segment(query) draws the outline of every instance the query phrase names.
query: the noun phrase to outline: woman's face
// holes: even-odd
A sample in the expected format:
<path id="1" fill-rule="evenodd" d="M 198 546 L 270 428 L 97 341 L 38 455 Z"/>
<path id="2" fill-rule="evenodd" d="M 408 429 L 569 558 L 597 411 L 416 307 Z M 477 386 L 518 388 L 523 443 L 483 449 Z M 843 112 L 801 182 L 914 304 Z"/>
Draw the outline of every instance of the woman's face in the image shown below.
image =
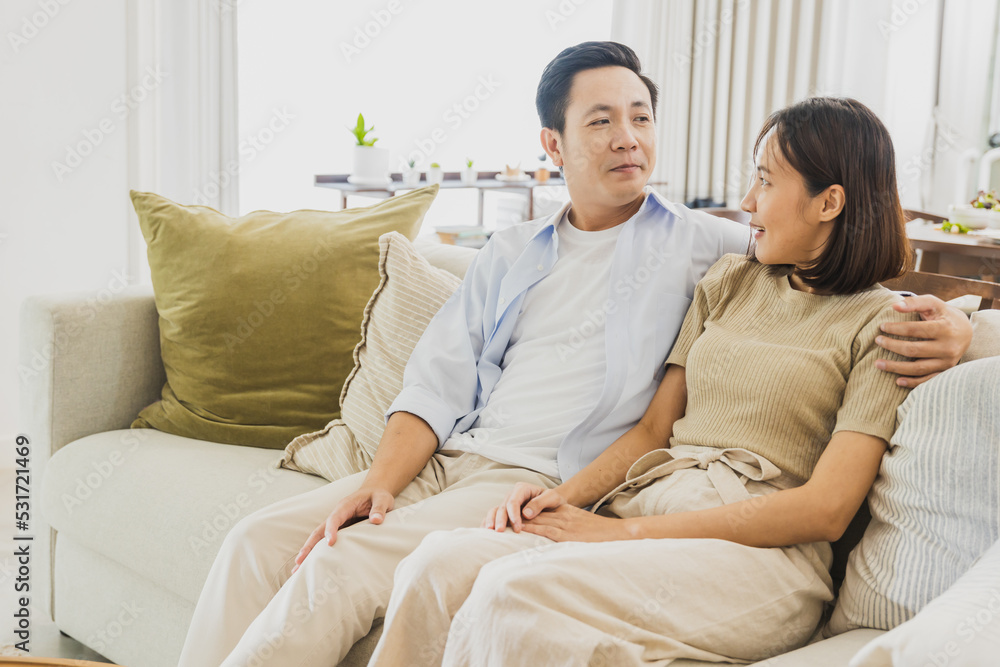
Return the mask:
<path id="1" fill-rule="evenodd" d="M 801 175 L 790 166 L 778 148 L 777 142 L 773 134 L 768 138 L 757 163 L 755 179 L 741 204 L 741 208 L 751 214 L 751 226 L 756 243 L 755 257 L 763 264 L 787 264 L 799 266 L 809 265 L 818 258 L 833 229 L 833 221 L 829 219 L 827 193 L 821 193 L 815 197 L 810 196 Z"/>

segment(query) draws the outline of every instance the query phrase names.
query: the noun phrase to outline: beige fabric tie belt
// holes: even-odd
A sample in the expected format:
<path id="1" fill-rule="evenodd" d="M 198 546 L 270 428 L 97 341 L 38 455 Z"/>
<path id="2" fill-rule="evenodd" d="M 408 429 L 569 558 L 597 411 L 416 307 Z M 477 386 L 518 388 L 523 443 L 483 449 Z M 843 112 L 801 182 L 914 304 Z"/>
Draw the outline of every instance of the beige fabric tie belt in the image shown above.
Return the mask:
<path id="1" fill-rule="evenodd" d="M 706 470 L 709 479 L 726 505 L 747 500 L 752 497 L 745 487 L 745 480 L 761 481 L 768 481 L 781 488 L 794 486 L 783 477 L 780 469 L 766 458 L 742 448 L 731 448 L 723 449 L 707 447 L 682 446 L 677 448 L 661 449 L 650 452 L 638 459 L 628 470 L 625 481 L 595 504 L 590 511 L 595 512 L 604 504 L 623 491 L 642 487 L 679 470 L 694 468 Z"/>

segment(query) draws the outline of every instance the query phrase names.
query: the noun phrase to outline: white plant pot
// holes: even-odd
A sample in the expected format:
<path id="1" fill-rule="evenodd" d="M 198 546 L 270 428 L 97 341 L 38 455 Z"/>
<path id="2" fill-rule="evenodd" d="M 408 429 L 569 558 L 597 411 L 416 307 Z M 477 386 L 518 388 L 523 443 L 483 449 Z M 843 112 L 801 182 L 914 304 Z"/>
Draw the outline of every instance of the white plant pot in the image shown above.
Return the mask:
<path id="1" fill-rule="evenodd" d="M 463 184 L 469 185 L 473 185 L 477 183 L 478 177 L 478 173 L 476 169 L 467 167 L 462 170 L 461 175 L 461 179 Z"/>
<path id="2" fill-rule="evenodd" d="M 407 169 L 402 172 L 402 181 L 405 187 L 412 188 L 417 187 L 420 181 L 421 172 L 416 169 Z"/>
<path id="3" fill-rule="evenodd" d="M 383 186 L 387 184 L 389 179 L 389 153 L 388 149 L 371 146 L 362 146 L 354 145 L 353 152 L 352 173 L 348 179 L 350 183 L 360 185 Z"/>
<path id="4" fill-rule="evenodd" d="M 430 167 L 426 173 L 426 178 L 428 185 L 441 184 L 444 179 L 444 171 L 439 167 Z"/>

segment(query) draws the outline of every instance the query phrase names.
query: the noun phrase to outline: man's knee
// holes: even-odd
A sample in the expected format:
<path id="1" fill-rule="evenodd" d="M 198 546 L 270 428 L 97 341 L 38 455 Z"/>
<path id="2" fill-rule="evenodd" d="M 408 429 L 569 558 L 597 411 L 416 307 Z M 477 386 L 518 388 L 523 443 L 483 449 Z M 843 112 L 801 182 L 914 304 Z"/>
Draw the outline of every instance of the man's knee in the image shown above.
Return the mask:
<path id="1" fill-rule="evenodd" d="M 234 554 L 247 551 L 252 552 L 257 551 L 257 545 L 273 544 L 274 540 L 273 531 L 265 516 L 258 513 L 253 513 L 239 520 L 224 537 L 220 551 L 220 555 L 225 553 Z"/>

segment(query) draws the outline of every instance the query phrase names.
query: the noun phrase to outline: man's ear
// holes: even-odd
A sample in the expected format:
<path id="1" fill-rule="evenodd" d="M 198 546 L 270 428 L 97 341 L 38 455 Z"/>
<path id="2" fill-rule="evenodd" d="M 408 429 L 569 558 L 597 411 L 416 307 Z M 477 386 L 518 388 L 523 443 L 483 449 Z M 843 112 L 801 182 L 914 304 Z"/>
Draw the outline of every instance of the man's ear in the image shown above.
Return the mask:
<path id="1" fill-rule="evenodd" d="M 837 218 L 843 210 L 846 203 L 846 197 L 843 185 L 835 184 L 828 187 L 822 194 L 822 207 L 820 211 L 820 220 L 823 222 L 831 221 Z"/>
<path id="2" fill-rule="evenodd" d="M 549 128 L 542 128 L 540 136 L 541 143 L 543 148 L 552 161 L 553 165 L 559 167 L 564 165 L 563 158 L 561 152 L 561 138 L 558 132 Z"/>

